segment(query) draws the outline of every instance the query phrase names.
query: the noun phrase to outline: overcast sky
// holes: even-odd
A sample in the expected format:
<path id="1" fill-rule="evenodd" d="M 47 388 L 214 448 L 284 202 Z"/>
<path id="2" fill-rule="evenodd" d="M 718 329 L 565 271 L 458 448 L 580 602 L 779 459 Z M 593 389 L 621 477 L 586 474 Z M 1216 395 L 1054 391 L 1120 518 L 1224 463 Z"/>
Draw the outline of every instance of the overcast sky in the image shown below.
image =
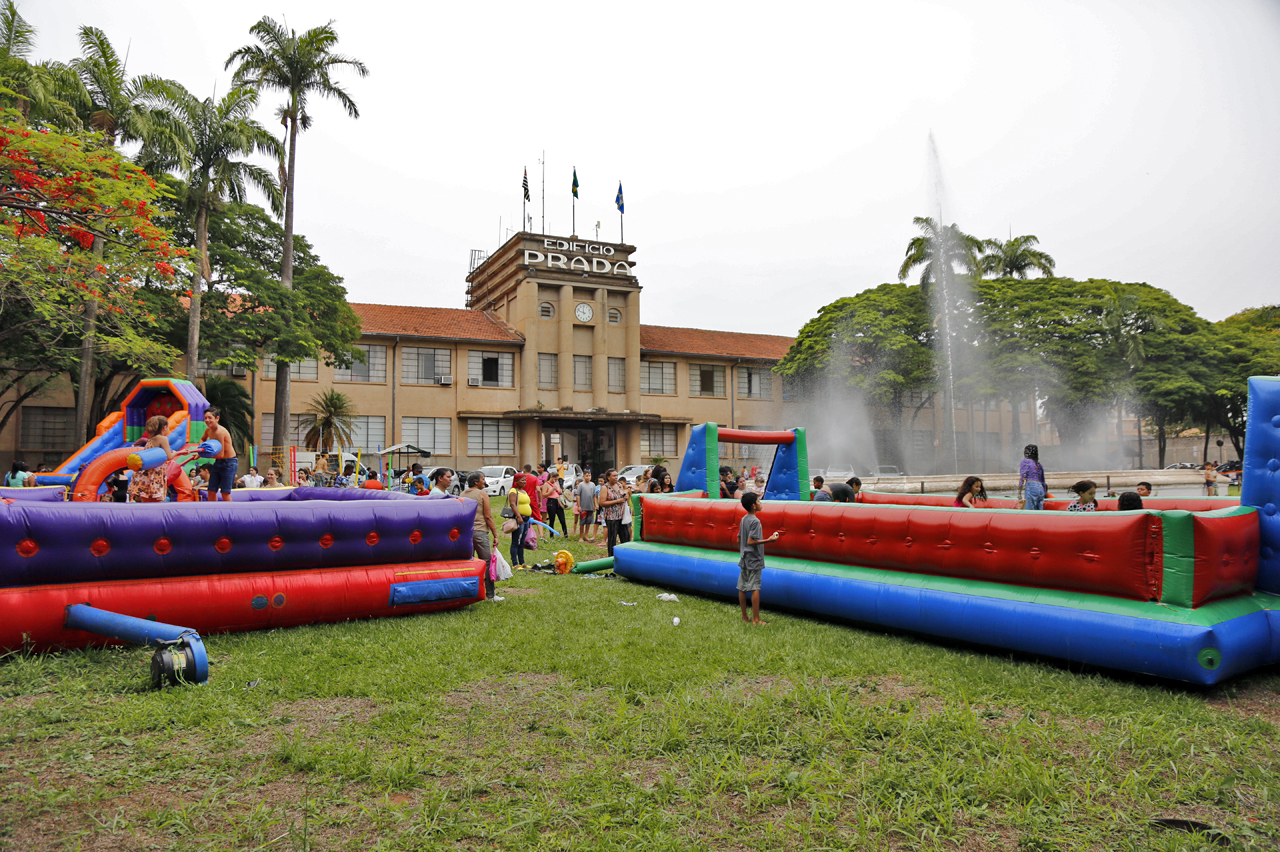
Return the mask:
<path id="1" fill-rule="evenodd" d="M 368 78 L 341 77 L 362 112 L 354 121 L 332 102 L 314 106 L 314 126 L 299 139 L 297 227 L 345 282 L 353 301 L 462 307 L 469 249 L 493 250 L 521 216 L 520 176 L 529 169 L 535 230 L 542 231 L 542 151 L 546 151 L 546 232 L 569 235 L 572 169 L 580 176 L 577 235 L 617 241 L 620 221 L 612 202 L 620 179 L 626 192 L 626 241 L 636 246 L 645 322 L 793 335 L 824 304 L 895 278 L 916 216 L 932 214 L 926 139 L 934 132 L 948 189 L 946 218 L 977 237 L 1035 234 L 1063 276 L 1141 281 L 1166 289 L 1210 320 L 1279 299 L 1276 232 L 1280 214 L 1280 2 L 1271 0 L 1151 0 L 1147 2 L 918 2 L 557 4 L 276 1 L 112 0 L 18 0 L 20 12 L 38 28 L 37 58 L 70 59 L 81 23 L 99 26 L 129 59 L 128 71 L 174 78 L 200 96 L 226 91 L 231 74 L 222 64 L 264 14 L 302 30 L 333 19 L 341 51 L 368 64 Z M 261 119 L 271 127 L 279 95 L 266 94 Z"/>

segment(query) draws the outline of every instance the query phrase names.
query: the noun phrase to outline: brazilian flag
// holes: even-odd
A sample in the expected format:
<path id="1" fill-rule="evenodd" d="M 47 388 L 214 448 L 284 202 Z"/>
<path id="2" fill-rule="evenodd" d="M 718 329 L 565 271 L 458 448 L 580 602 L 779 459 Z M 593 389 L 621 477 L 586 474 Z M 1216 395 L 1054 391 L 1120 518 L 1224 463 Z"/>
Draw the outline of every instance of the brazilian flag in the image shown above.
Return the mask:
<path id="1" fill-rule="evenodd" d="M 575 198 L 579 197 L 579 183 L 578 178 L 576 174 L 576 166 L 573 173 L 572 192 L 573 197 Z"/>

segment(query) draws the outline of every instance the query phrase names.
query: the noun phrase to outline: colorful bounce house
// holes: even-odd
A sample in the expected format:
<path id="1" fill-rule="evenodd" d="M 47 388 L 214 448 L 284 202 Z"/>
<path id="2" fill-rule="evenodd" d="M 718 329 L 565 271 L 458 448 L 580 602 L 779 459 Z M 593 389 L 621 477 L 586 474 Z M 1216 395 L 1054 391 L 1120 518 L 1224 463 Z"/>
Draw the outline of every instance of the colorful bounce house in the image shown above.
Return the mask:
<path id="1" fill-rule="evenodd" d="M 642 510 L 642 540 L 617 546 L 613 569 L 627 578 L 736 599 L 740 501 L 717 499 L 720 441 L 778 445 L 759 516 L 766 531 L 784 530 L 784 537 L 768 546 L 761 598 L 767 605 L 862 623 L 1201 684 L 1212 684 L 1280 658 L 1280 378 L 1251 378 L 1242 499 L 1147 498 L 1143 510 L 1119 512 L 1112 500 L 1095 513 L 1067 513 L 1064 502 L 1047 504 L 1047 511 L 1019 511 L 1013 501 L 992 500 L 990 509 L 953 509 L 950 498 L 863 492 L 864 503 L 810 502 L 804 430 L 757 432 L 718 429 L 714 423 L 695 428 L 680 470 L 676 495 L 645 495 Z"/>
<path id="2" fill-rule="evenodd" d="M 164 646 L 152 660 L 153 682 L 205 682 L 209 673 L 200 634 L 242 631 L 362 618 L 412 614 L 464 606 L 484 599 L 483 563 L 472 557 L 472 526 L 477 504 L 464 498 L 421 499 L 398 493 L 359 489 L 290 488 L 237 491 L 235 502 L 104 503 L 94 499 L 104 477 L 127 466 L 133 447 L 120 445 L 138 438 L 147 415 L 166 413 L 174 433 L 173 448 L 197 455 L 207 403 L 191 383 L 167 379 L 145 381 L 120 413 L 102 422 L 96 438 L 54 473 L 84 501 L 63 502 L 61 488 L 5 489 L 0 498 L 0 652 L 18 649 L 50 650 L 123 640 Z"/>

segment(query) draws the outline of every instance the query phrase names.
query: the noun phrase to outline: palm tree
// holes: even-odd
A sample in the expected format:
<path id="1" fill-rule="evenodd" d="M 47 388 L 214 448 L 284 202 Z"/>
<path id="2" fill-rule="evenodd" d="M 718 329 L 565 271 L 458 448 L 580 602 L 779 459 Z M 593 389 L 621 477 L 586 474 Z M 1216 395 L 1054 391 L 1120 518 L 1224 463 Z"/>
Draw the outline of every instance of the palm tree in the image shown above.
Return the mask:
<path id="1" fill-rule="evenodd" d="M 983 242 L 983 255 L 980 259 L 982 273 L 991 277 L 1027 279 L 1029 270 L 1036 269 L 1045 277 L 1052 277 L 1055 264 L 1054 259 L 1046 253 L 1035 248 L 1039 239 L 1033 235 L 1024 235 L 1004 241 L 990 239 Z"/>
<path id="2" fill-rule="evenodd" d="M 247 183 L 265 193 L 277 215 L 281 210 L 280 191 L 271 173 L 262 167 L 234 158 L 256 152 L 274 155 L 278 159 L 282 151 L 280 142 L 251 117 L 258 103 L 258 91 L 247 87 L 235 87 L 218 102 L 211 98 L 199 100 L 179 84 L 164 84 L 157 100 L 170 109 L 184 128 L 190 145 L 185 151 L 187 164 L 183 176 L 187 184 L 186 205 L 193 216 L 196 246 L 191 283 L 187 348 L 187 375 L 194 378 L 199 357 L 201 280 L 211 281 L 207 247 L 209 213 L 220 208 L 224 198 L 236 203 L 245 203 Z M 157 166 L 169 168 L 176 164 L 160 161 Z"/>
<path id="3" fill-rule="evenodd" d="M 86 96 L 81 105 L 81 119 L 85 125 L 102 133 L 108 145 L 113 148 L 120 143 L 139 142 L 156 156 L 172 157 L 185 165 L 184 143 L 189 143 L 185 131 L 170 112 L 152 103 L 166 86 L 175 84 L 149 74 L 129 79 L 123 62 L 103 32 L 95 27 L 83 26 L 78 33 L 82 56 L 71 61 L 70 68 L 81 80 Z M 87 297 L 84 311 L 85 323 L 80 362 L 79 391 L 76 416 L 77 436 L 87 436 L 93 385 L 93 368 L 97 301 Z M 99 258 L 102 254 L 103 244 L 100 238 L 94 238 L 93 251 Z"/>
<path id="4" fill-rule="evenodd" d="M 331 389 L 317 394 L 308 406 L 308 412 L 315 418 L 304 438 L 305 445 L 311 449 L 319 448 L 326 453 L 330 452 L 335 443 L 344 447 L 352 446 L 355 442 L 353 433 L 357 412 L 351 400 L 343 393 Z"/>
<path id="5" fill-rule="evenodd" d="M 0 104 L 16 108 L 27 121 L 50 123 L 63 128 L 78 128 L 80 124 L 73 103 L 83 103 L 85 94 L 73 72 L 64 64 L 52 61 L 34 64 L 28 60 L 34 48 L 36 31 L 19 13 L 14 0 L 4 0 L 0 5 Z"/>
<path id="6" fill-rule="evenodd" d="M 940 227 L 937 221 L 929 217 L 915 217 L 912 222 L 923 232 L 909 242 L 898 276 L 904 282 L 914 268 L 923 266 L 920 283 L 924 285 L 934 282 L 945 266 L 946 273 L 952 273 L 957 265 L 970 274 L 976 274 L 980 267 L 978 256 L 983 248 L 984 242 L 959 230 L 956 224 Z"/>
<path id="7" fill-rule="evenodd" d="M 243 385 L 231 378 L 218 376 L 205 377 L 203 394 L 210 405 L 220 409 L 220 424 L 228 429 L 237 453 L 244 453 L 252 438 L 252 421 L 254 414 L 251 398 Z"/>
<path id="8" fill-rule="evenodd" d="M 280 182 L 284 190 L 284 246 L 281 264 L 281 284 L 286 290 L 293 288 L 293 243 L 296 178 L 296 146 L 299 131 L 309 129 L 313 121 L 307 105 L 312 96 L 337 100 L 352 118 L 359 118 L 359 110 L 354 101 L 332 77 L 332 72 L 346 66 L 362 78 L 369 72 L 361 61 L 332 52 L 339 39 L 331 23 L 305 31 L 301 36 L 270 18 L 264 17 L 249 29 L 259 43 L 242 47 L 233 52 L 225 63 L 225 69 L 238 62 L 233 81 L 238 85 L 246 84 L 260 90 L 264 88 L 284 93 L 286 102 L 276 111 L 288 138 L 287 162 L 280 165 Z M 282 446 L 287 442 L 291 384 L 287 362 L 278 362 L 275 401 L 274 444 Z"/>

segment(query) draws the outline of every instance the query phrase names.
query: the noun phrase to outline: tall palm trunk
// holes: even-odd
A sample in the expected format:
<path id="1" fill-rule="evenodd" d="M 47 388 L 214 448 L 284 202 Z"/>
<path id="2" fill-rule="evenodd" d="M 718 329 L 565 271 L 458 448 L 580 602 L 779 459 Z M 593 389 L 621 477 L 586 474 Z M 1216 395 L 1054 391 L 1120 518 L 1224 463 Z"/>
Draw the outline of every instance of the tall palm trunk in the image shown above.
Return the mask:
<path id="1" fill-rule="evenodd" d="M 98 301 L 90 294 L 86 300 L 83 313 L 84 319 L 84 332 L 81 345 L 79 379 L 76 406 L 75 434 L 77 439 L 76 444 L 87 440 L 89 435 L 90 416 L 94 387 L 94 354 Z M 91 248 L 95 257 L 100 265 L 104 252 L 104 241 L 96 235 Z"/>
<path id="2" fill-rule="evenodd" d="M 289 139 L 288 160 L 285 176 L 284 241 L 281 267 L 281 285 L 288 290 L 292 290 L 293 266 L 294 203 L 297 125 L 297 111 L 295 99 L 293 116 L 288 119 Z M 277 361 L 275 398 L 274 403 L 273 445 L 283 447 L 288 443 L 291 385 L 290 366 L 288 362 Z"/>
<path id="3" fill-rule="evenodd" d="M 207 249 L 207 205 L 202 201 L 197 209 L 196 220 L 196 268 L 192 275 L 189 314 L 187 348 L 187 375 L 190 380 L 196 379 L 199 347 L 201 315 L 202 281 L 208 268 Z"/>

